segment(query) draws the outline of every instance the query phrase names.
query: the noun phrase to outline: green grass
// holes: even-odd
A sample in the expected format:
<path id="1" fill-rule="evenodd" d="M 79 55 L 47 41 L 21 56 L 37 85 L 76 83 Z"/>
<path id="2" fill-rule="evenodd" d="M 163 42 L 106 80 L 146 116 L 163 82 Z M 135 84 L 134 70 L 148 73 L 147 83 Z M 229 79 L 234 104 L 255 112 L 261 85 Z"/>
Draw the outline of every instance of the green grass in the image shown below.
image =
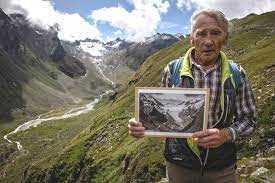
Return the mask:
<path id="1" fill-rule="evenodd" d="M 26 49 L 26 52 L 23 58 L 27 63 L 24 66 L 26 67 L 26 71 L 33 76 L 31 77 L 37 79 L 41 82 L 48 86 L 58 90 L 63 91 L 63 89 L 61 85 L 55 80 L 50 77 L 49 74 L 51 72 L 58 72 L 55 66 L 50 62 L 42 61 L 38 58 L 28 49 Z"/>
<path id="2" fill-rule="evenodd" d="M 25 171 L 25 177 L 24 181 L 29 182 L 43 181 L 48 182 L 73 182 L 77 181 L 94 182 L 156 182 L 165 176 L 165 161 L 162 154 L 163 150 L 163 143 L 161 139 L 148 138 L 136 139 L 128 135 L 127 123 L 130 118 L 134 116 L 134 86 L 160 86 L 161 71 L 169 61 L 182 56 L 189 47 L 188 40 L 186 37 L 181 42 L 159 51 L 148 58 L 138 71 L 131 79 L 130 84 L 121 92 L 117 96 L 113 101 L 104 100 L 97 105 L 94 111 L 74 118 L 57 121 L 48 122 L 30 130 L 16 134 L 13 138 L 20 140 L 29 153 L 24 155 L 20 154 L 15 161 L 15 169 L 10 164 L 5 164 L 4 168 L 9 172 L 9 176 L 3 180 L 21 181 L 20 175 Z M 230 47 L 225 48 L 226 52 L 240 50 L 245 50 L 245 52 L 234 55 L 233 59 L 238 61 L 245 69 L 249 78 L 256 96 L 259 116 L 258 125 L 267 128 L 275 124 L 270 124 L 272 113 L 274 110 L 274 99 L 271 99 L 271 94 L 274 93 L 274 73 L 265 69 L 274 63 L 275 54 L 274 51 L 275 45 L 274 36 L 267 40 L 263 40 L 268 31 L 258 32 L 253 32 L 243 33 L 235 32 L 230 40 Z M 255 154 L 255 149 L 250 150 L 246 150 L 248 144 L 239 145 L 241 155 L 246 156 L 250 156 Z M 252 22 L 261 22 L 260 16 L 253 16 L 248 20 L 244 19 L 242 23 L 248 25 Z M 263 21 L 271 21 L 264 14 Z M 125 159 L 129 159 L 129 164 L 125 168 Z M 240 20 L 239 25 L 243 25 Z M 257 45 L 253 44 L 258 41 Z"/>

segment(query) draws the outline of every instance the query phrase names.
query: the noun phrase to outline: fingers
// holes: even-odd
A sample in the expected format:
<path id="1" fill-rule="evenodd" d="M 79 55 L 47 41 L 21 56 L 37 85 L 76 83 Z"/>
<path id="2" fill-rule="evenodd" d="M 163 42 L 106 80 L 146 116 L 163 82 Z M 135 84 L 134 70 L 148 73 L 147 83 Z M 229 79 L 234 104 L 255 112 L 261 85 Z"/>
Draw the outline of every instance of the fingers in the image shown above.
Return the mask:
<path id="1" fill-rule="evenodd" d="M 219 129 L 215 129 L 216 128 L 212 129 L 208 129 L 204 131 L 195 132 L 192 137 L 197 141 L 199 146 L 201 146 L 205 148 L 213 148 L 217 147 L 222 144 L 222 140 L 219 134 Z"/>
<path id="2" fill-rule="evenodd" d="M 199 147 L 200 146 L 206 148 L 216 147 L 220 145 L 220 141 L 214 136 L 208 136 L 206 137 L 194 139 L 198 142 Z"/>
<path id="3" fill-rule="evenodd" d="M 213 141 L 215 141 L 219 138 L 215 135 L 209 135 L 211 136 L 207 136 L 200 138 L 198 138 L 197 141 L 199 143 L 207 143 Z"/>
<path id="4" fill-rule="evenodd" d="M 136 118 L 131 118 L 129 121 L 129 125 L 127 126 L 131 125 L 130 126 L 142 127 L 142 123 L 139 122 L 134 119 Z"/>
<path id="5" fill-rule="evenodd" d="M 139 138 L 144 137 L 144 132 L 130 131 L 129 129 L 129 134 L 133 136 L 134 137 Z"/>
<path id="6" fill-rule="evenodd" d="M 135 118 L 133 118 L 129 120 L 128 128 L 129 130 L 129 134 L 135 137 L 139 138 L 144 136 L 145 129 L 142 125 L 142 123 L 136 121 Z"/>
<path id="7" fill-rule="evenodd" d="M 128 129 L 132 132 L 144 132 L 145 128 L 141 126 L 134 126 L 128 125 Z"/>
<path id="8" fill-rule="evenodd" d="M 192 136 L 194 138 L 201 138 L 207 136 L 208 136 L 206 132 L 204 131 L 200 131 L 198 132 L 194 132 Z"/>
<path id="9" fill-rule="evenodd" d="M 208 136 L 214 134 L 218 133 L 219 131 L 219 130 L 215 128 L 213 129 L 206 129 L 206 130 L 193 133 L 192 137 L 195 138 L 200 138 Z"/>
<path id="10" fill-rule="evenodd" d="M 136 122 L 135 118 L 131 118 L 129 121 L 129 123 L 132 122 Z"/>

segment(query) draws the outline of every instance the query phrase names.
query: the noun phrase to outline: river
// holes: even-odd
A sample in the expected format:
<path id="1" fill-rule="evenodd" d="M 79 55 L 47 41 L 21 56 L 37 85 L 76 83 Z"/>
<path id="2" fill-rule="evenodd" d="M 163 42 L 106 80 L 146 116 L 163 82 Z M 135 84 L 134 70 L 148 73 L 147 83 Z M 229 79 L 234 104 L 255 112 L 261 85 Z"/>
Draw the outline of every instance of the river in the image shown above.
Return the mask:
<path id="1" fill-rule="evenodd" d="M 26 122 L 20 125 L 14 130 L 5 135 L 4 136 L 3 138 L 10 143 L 15 143 L 17 146 L 17 148 L 19 151 L 23 149 L 23 147 L 19 141 L 13 141 L 7 137 L 9 137 L 9 136 L 17 133 L 21 131 L 24 131 L 30 129 L 31 127 L 35 127 L 46 121 L 59 120 L 73 117 L 78 116 L 82 114 L 88 113 L 88 112 L 92 111 L 95 105 L 96 104 L 101 100 L 103 96 L 107 95 L 112 92 L 114 91 L 112 90 L 108 90 L 96 98 L 91 102 L 85 105 L 85 106 L 73 108 L 65 112 L 62 115 L 45 118 L 41 118 L 44 114 L 39 115 L 37 118 Z M 95 64 L 98 70 L 105 80 L 109 82 L 114 86 L 115 84 L 107 77 L 104 74 L 98 63 L 98 61 L 97 60 Z M 47 114 L 51 112 L 51 111 L 47 113 L 46 114 Z"/>

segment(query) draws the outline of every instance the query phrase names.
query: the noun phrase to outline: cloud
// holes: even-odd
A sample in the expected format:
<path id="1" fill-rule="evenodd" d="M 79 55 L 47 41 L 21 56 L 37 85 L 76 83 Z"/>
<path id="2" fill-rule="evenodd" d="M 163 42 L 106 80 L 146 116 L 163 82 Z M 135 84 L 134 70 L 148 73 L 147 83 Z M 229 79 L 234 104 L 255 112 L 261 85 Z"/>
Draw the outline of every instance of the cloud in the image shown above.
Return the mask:
<path id="1" fill-rule="evenodd" d="M 212 1 L 206 0 L 177 0 L 177 7 L 183 11 L 187 10 L 189 11 L 193 9 L 197 10 L 204 9 L 217 9 L 223 12 L 226 16 L 226 17 L 230 19 L 235 18 L 240 18 L 245 16 L 251 13 L 261 14 L 262 13 L 275 10 L 275 1 L 273 0 L 244 0 L 246 1 L 238 0 L 210 0 Z"/>
<path id="2" fill-rule="evenodd" d="M 5 10 L 8 8 L 10 4 L 9 1 L 3 1 L 1 0 L 0 3 L 0 8 L 1 8 Z"/>
<path id="3" fill-rule="evenodd" d="M 182 25 L 177 24 L 173 22 L 167 21 L 161 21 L 160 25 L 159 23 L 159 28 L 163 30 L 172 29 L 180 27 Z"/>
<path id="4" fill-rule="evenodd" d="M 192 9 L 192 1 L 190 0 L 177 0 L 177 3 L 176 4 L 178 8 L 182 10 L 185 9 L 189 11 Z"/>
<path id="5" fill-rule="evenodd" d="M 118 29 L 122 31 L 126 39 L 134 41 L 143 41 L 145 37 L 151 36 L 156 33 L 157 28 L 161 21 L 161 15 L 167 13 L 168 9 L 170 5 L 168 1 L 160 0 L 127 0 L 134 6 L 133 10 L 129 11 L 120 6 L 118 7 L 101 8 L 92 12 L 90 17 L 97 22 L 107 23 L 113 27 Z"/>
<path id="6" fill-rule="evenodd" d="M 1 8 L 5 9 L 6 13 L 21 13 L 25 14 L 27 18 L 34 24 L 46 29 L 57 24 L 58 24 L 59 30 L 58 35 L 60 39 L 71 41 L 88 38 L 92 38 L 101 39 L 101 34 L 99 30 L 98 30 L 96 26 L 91 24 L 78 14 L 77 13 L 71 14 L 66 13 L 55 10 L 52 2 L 48 1 L 40 0 L 1 0 Z"/>

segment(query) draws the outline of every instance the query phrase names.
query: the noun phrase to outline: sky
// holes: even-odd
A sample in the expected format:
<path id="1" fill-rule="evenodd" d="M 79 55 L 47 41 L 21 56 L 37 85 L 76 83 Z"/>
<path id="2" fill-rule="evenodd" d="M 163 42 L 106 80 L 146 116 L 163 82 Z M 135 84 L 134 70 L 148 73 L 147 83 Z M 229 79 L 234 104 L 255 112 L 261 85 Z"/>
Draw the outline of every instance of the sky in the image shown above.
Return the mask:
<path id="1" fill-rule="evenodd" d="M 179 33 L 184 35 L 190 33 L 190 19 L 193 14 L 203 9 L 216 9 L 222 11 L 228 19 L 241 18 L 251 13 L 261 14 L 262 13 L 275 10 L 275 0 L 185 0 L 0 0 L 0 7 L 7 13 L 23 13 L 33 24 L 38 25 L 46 29 L 54 25 L 58 25 L 59 29 L 58 35 L 60 39 L 71 41 L 79 40 L 87 38 L 94 39 L 98 39 L 102 41 L 108 41 L 116 39 L 118 37 L 132 41 L 144 41 L 144 39 L 157 33 L 166 33 L 175 34 Z"/>

